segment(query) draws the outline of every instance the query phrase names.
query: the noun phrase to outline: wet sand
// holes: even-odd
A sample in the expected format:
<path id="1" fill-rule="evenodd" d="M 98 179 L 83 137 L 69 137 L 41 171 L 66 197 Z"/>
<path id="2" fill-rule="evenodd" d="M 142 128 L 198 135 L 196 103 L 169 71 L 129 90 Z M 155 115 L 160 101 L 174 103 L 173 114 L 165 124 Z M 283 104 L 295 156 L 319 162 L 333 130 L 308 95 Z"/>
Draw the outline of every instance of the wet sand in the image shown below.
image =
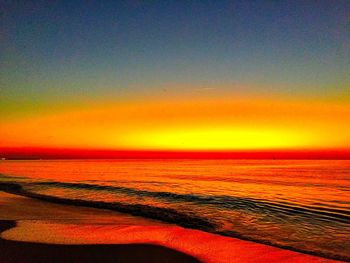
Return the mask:
<path id="1" fill-rule="evenodd" d="M 51 244 L 28 242 L 13 241 L 0 239 L 0 262 L 75 262 L 159 262 L 198 262 L 195 258 L 165 247 L 146 244 L 130 244 L 108 245 L 79 245 Z M 15 221 L 4 221 L 0 221 L 0 231 L 2 231 L 15 226 Z"/>
<path id="2" fill-rule="evenodd" d="M 0 192 L 0 217 L 2 230 L 0 244 L 0 262 L 131 262 L 196 262 L 197 260 L 207 262 L 332 262 L 332 260 L 317 257 L 247 241 L 217 235 L 167 224 L 157 221 L 104 210 L 55 204 Z"/>

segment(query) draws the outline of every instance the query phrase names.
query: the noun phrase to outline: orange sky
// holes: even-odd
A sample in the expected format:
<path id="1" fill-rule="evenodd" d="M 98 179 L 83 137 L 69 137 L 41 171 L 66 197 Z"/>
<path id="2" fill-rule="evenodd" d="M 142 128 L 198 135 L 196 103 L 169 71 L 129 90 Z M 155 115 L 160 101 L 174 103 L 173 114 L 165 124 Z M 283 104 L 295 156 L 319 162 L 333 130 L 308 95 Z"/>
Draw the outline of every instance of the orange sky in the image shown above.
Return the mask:
<path id="1" fill-rule="evenodd" d="M 231 1 L 201 1 L 188 5 L 179 0 L 170 5 L 161 2 L 148 1 L 138 6 L 118 1 L 105 4 L 76 5 L 69 9 L 65 3 L 43 5 L 39 8 L 34 4 L 10 1 L 4 8 L 2 39 L 0 47 L 4 54 L 0 62 L 0 159 L 5 148 L 70 149 L 132 151 L 226 151 L 331 150 L 350 150 L 349 14 L 349 1 L 330 1 L 291 5 L 287 3 L 261 3 L 257 1 L 239 1 L 233 5 Z"/>
<path id="2" fill-rule="evenodd" d="M 350 114 L 350 106 L 346 103 L 330 101 L 319 101 L 303 99 L 259 98 L 254 96 L 233 98 L 228 99 L 224 98 L 191 98 L 157 99 L 137 101 L 111 102 L 100 102 L 93 105 L 81 106 L 80 110 L 66 108 L 56 113 L 44 112 L 39 115 L 13 118 L 1 121 L 0 132 L 1 140 L 0 147 L 37 147 L 136 150 L 202 150 L 217 151 L 293 149 L 339 149 L 350 148 L 350 123 L 347 118 Z"/>

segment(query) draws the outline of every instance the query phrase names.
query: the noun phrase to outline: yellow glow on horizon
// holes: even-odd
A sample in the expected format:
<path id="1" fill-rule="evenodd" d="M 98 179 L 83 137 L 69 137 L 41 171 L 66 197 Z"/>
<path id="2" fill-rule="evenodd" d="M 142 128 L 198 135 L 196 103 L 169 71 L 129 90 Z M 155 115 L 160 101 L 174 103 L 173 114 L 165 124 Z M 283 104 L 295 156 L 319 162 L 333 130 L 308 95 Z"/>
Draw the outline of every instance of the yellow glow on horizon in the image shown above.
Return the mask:
<path id="1" fill-rule="evenodd" d="M 348 104 L 324 103 L 317 102 L 251 98 L 249 99 L 202 99 L 196 100 L 192 99 L 187 100 L 155 101 L 101 105 L 97 107 L 52 114 L 44 114 L 35 117 L 12 120 L 2 121 L 0 127 L 0 147 L 67 147 L 121 149 L 188 150 L 218 150 L 273 149 L 332 148 L 350 148 L 350 124 L 347 119 L 350 114 L 350 108 Z"/>
<path id="2" fill-rule="evenodd" d="M 257 130 L 241 128 L 218 128 L 214 129 L 208 128 L 204 128 L 200 129 L 196 128 L 192 128 L 176 130 L 166 130 L 141 134 L 130 135 L 131 143 L 130 147 L 136 148 L 139 147 L 149 149 L 163 149 L 194 150 L 228 150 L 232 149 L 236 150 L 253 149 L 276 149 L 304 147 L 308 143 L 312 142 L 311 136 L 306 133 L 299 133 L 286 130 L 270 129 L 259 129 Z"/>

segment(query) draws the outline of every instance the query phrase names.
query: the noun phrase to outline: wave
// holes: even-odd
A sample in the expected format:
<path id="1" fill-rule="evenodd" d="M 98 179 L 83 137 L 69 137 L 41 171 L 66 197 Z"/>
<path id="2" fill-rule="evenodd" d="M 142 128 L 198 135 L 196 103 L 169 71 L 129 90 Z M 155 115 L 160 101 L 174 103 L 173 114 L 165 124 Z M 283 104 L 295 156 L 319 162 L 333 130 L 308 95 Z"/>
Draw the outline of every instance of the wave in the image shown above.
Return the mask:
<path id="1" fill-rule="evenodd" d="M 205 219 L 193 215 L 185 214 L 169 208 L 162 208 L 139 204 L 125 204 L 118 202 L 108 203 L 110 202 L 96 201 L 90 201 L 79 199 L 71 199 L 46 195 L 35 193 L 25 190 L 21 184 L 13 183 L 6 183 L 0 182 L 0 190 L 10 193 L 24 196 L 41 200 L 50 202 L 70 205 L 81 206 L 103 209 L 107 209 L 130 214 L 136 216 L 140 216 L 172 223 L 188 228 L 193 228 L 205 231 L 212 232 L 217 228 L 216 224 Z"/>
<path id="2" fill-rule="evenodd" d="M 208 196 L 188 194 L 181 194 L 166 192 L 160 192 L 141 190 L 131 188 L 116 186 L 109 186 L 81 183 L 51 182 L 39 182 L 35 185 L 43 185 L 55 187 L 78 189 L 85 189 L 97 191 L 105 191 L 121 193 L 136 196 L 148 197 L 178 202 L 178 201 L 189 202 L 199 205 L 212 205 L 231 210 L 249 210 L 254 212 L 279 214 L 297 216 L 311 217 L 315 219 L 331 221 L 336 221 L 344 223 L 350 223 L 350 211 L 333 208 L 327 208 L 315 205 L 313 206 L 306 206 L 308 205 L 299 206 L 295 204 L 269 201 L 243 197 L 226 196 L 224 195 Z"/>

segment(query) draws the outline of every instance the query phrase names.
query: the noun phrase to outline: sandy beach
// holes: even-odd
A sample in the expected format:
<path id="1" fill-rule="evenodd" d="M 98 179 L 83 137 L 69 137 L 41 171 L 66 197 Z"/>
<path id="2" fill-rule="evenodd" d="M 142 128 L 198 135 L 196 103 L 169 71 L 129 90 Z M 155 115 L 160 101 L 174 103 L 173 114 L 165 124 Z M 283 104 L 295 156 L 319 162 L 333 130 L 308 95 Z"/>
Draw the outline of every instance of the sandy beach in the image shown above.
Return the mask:
<path id="1" fill-rule="evenodd" d="M 0 239 L 0 261 L 3 262 L 143 262 L 146 258 L 148 262 L 198 262 L 195 258 L 165 247 L 153 245 L 145 244 L 93 245 L 80 245 L 50 244 L 30 242 L 22 242 Z M 2 231 L 15 226 L 15 221 L 4 221 L 0 221 L 0 230 Z"/>
<path id="2" fill-rule="evenodd" d="M 1 223 L 0 262 L 47 262 L 48 260 L 58 262 L 97 262 L 146 262 L 173 262 L 267 262 L 333 262 L 331 260 L 255 243 L 175 226 L 156 221 L 105 210 L 54 204 L 25 197 L 0 192 L 0 217 Z"/>
<path id="3" fill-rule="evenodd" d="M 84 244 L 85 242 L 78 244 L 73 244 L 67 240 L 62 240 L 62 236 L 56 240 L 57 242 L 48 243 L 43 239 L 44 229 L 39 234 L 32 232 L 30 225 L 24 232 L 16 234 L 13 240 L 8 240 L 3 238 L 3 234 L 6 230 L 15 229 L 16 225 L 30 223 L 34 224 L 40 222 L 45 225 L 55 222 L 59 225 L 63 226 L 68 224 L 72 224 L 84 226 L 88 225 L 101 226 L 110 224 L 114 224 L 122 228 L 126 222 L 129 224 L 136 224 L 141 226 L 150 224 L 155 225 L 160 224 L 158 222 L 108 211 L 85 208 L 81 208 L 52 204 L 6 193 L 0 191 L 0 233 L 2 233 L 0 240 L 0 262 L 144 262 L 146 258 L 148 262 L 199 262 L 195 258 L 180 252 L 162 246 L 150 244 Z M 52 238 L 59 237 L 53 234 L 50 230 L 47 234 Z M 29 238 L 33 240 L 24 241 Z M 34 235 L 27 235 L 30 233 Z"/>

